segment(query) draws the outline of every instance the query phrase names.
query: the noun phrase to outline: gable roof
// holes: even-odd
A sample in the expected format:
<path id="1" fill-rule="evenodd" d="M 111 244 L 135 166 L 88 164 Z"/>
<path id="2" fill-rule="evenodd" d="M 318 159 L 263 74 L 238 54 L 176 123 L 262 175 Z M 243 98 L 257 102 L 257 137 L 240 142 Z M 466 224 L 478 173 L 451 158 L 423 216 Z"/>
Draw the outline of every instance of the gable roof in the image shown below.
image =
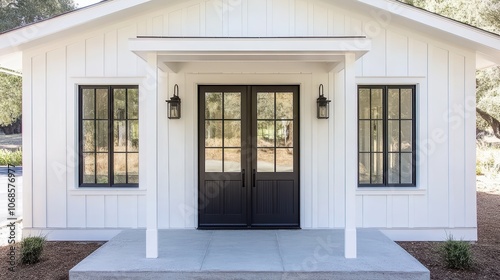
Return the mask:
<path id="1" fill-rule="evenodd" d="M 338 4 L 359 9 L 362 11 L 371 12 L 375 9 L 390 15 L 392 21 L 396 22 L 425 33 L 435 32 L 439 37 L 451 42 L 468 47 L 476 51 L 477 55 L 479 68 L 500 64 L 500 35 L 489 32 L 430 12 L 395 0 L 340 0 Z M 67 31 L 76 31 L 80 28 L 94 24 L 102 24 L 107 19 L 119 18 L 133 11 L 135 13 L 139 10 L 146 10 L 156 3 L 165 4 L 174 0 L 107 0 L 39 22 L 25 26 L 0 34 L 0 66 L 6 67 L 3 58 L 8 57 L 12 60 L 12 54 L 48 40 L 55 35 Z M 20 60 L 17 68 L 8 67 L 17 71 L 20 67 Z M 322 0 L 328 2 L 335 0 Z"/>

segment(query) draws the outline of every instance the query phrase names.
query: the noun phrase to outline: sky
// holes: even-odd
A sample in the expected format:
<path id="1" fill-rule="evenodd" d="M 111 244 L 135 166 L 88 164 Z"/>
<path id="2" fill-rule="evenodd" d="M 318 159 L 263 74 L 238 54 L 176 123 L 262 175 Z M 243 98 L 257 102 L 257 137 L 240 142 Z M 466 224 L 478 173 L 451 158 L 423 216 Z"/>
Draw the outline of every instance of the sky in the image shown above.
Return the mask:
<path id="1" fill-rule="evenodd" d="M 101 1 L 102 0 L 74 0 L 74 3 L 78 4 L 78 6 L 79 8 L 87 6 Z"/>

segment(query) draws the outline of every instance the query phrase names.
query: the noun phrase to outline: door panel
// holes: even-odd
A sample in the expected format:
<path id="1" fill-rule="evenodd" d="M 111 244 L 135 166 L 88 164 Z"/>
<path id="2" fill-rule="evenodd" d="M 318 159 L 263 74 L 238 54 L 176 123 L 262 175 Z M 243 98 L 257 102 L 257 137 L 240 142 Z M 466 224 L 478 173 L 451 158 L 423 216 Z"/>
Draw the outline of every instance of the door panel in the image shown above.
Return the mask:
<path id="1" fill-rule="evenodd" d="M 225 227 L 266 227 L 299 228 L 299 146 L 298 141 L 299 121 L 299 86 L 199 86 L 199 93 L 199 144 L 200 165 L 199 186 L 199 228 Z"/>

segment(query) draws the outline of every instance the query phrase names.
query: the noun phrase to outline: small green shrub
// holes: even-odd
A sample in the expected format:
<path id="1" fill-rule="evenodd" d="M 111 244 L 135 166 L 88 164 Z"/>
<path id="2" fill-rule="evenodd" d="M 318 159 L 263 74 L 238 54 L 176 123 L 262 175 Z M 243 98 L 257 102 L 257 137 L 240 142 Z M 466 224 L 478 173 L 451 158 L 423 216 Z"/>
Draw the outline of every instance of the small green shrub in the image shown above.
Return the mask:
<path id="1" fill-rule="evenodd" d="M 22 165 L 22 150 L 20 149 L 16 151 L 12 151 L 0 149 L 0 166 L 5 166 L 9 165 L 20 166 Z"/>
<path id="2" fill-rule="evenodd" d="M 21 242 L 21 250 L 20 254 L 22 259 L 20 259 L 22 264 L 34 264 L 39 262 L 42 254 L 44 245 L 46 240 L 45 237 L 26 237 Z"/>
<path id="3" fill-rule="evenodd" d="M 441 253 L 443 257 L 448 268 L 456 269 L 460 269 L 467 270 L 472 266 L 473 262 L 473 258 L 469 243 L 465 241 L 461 240 L 454 240 L 453 236 L 449 236 L 447 240 L 442 244 L 441 249 Z"/>

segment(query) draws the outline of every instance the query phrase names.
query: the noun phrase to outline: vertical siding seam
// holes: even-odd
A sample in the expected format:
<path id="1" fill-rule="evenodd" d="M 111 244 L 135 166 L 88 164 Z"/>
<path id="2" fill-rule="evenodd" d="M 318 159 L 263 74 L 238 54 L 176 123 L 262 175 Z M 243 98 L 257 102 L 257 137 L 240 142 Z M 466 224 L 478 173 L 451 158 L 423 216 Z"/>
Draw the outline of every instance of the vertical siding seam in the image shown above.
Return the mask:
<path id="1" fill-rule="evenodd" d="M 447 129 L 448 141 L 447 145 L 448 155 L 448 171 L 447 173 L 448 177 L 447 182 L 448 186 L 448 228 L 453 228 L 452 208 L 453 204 L 452 194 L 454 193 L 450 183 L 450 178 L 451 178 L 450 174 L 453 169 L 451 158 L 451 152 L 450 150 L 451 142 L 454 141 L 450 136 L 450 124 L 449 115 L 452 110 L 452 106 L 451 101 L 453 100 L 452 95 L 452 86 L 451 82 L 452 82 L 451 76 L 453 72 L 451 68 L 451 52 L 447 49 L 448 67 L 448 78 L 447 76 L 448 84 L 448 103 L 447 101 L 448 107 L 448 111 Z"/>
<path id="2" fill-rule="evenodd" d="M 430 46 L 427 42 L 426 46 L 427 50 L 427 66 L 426 64 L 427 72 L 427 81 L 426 88 L 427 94 L 425 107 L 426 123 L 426 131 L 427 139 L 429 139 L 429 119 L 428 115 L 429 109 L 430 84 L 429 78 L 430 76 L 430 71 L 429 67 L 430 63 L 430 57 L 431 51 Z M 426 152 L 425 160 L 426 164 L 426 174 L 427 172 L 426 181 L 426 187 L 428 191 L 428 195 L 426 197 L 427 214 L 425 215 L 427 216 L 426 221 L 426 226 L 429 226 L 430 222 L 429 212 L 429 196 L 432 192 L 432 188 L 429 185 L 429 156 L 427 150 Z"/>
<path id="3" fill-rule="evenodd" d="M 464 55 L 463 64 L 464 77 L 463 82 L 464 93 L 463 100 L 464 106 L 463 106 L 464 126 L 463 136 L 464 144 L 464 148 L 465 152 L 463 154 L 463 159 L 465 164 L 467 161 L 467 136 L 466 138 L 467 132 L 467 124 L 466 120 L 467 116 L 467 84 L 466 80 L 467 74 L 467 57 Z M 467 221 L 466 223 L 467 215 L 466 199 L 467 193 L 467 168 L 464 169 L 466 170 L 463 174 L 463 188 L 462 190 L 464 195 L 462 201 L 464 210 L 463 215 L 464 215 L 463 220 L 463 227 L 467 227 Z"/>
<path id="4" fill-rule="evenodd" d="M 66 163 L 64 193 L 65 199 L 64 203 L 66 204 L 64 205 L 65 211 L 65 226 L 63 227 L 67 228 L 68 226 L 67 218 L 68 216 L 68 201 L 67 196 L 68 198 L 68 190 L 67 192 L 68 184 L 67 186 L 68 179 L 68 171 L 67 173 L 68 165 L 68 130 L 67 122 L 68 120 L 67 108 L 68 104 L 68 94 L 67 91 L 64 95 L 65 104 L 64 113 L 66 122 L 66 126 L 64 128 L 66 133 L 65 134 L 65 139 L 66 149 L 65 158 L 64 160 Z M 67 88 L 68 76 L 68 53 L 67 46 L 65 46 L 64 49 L 65 62 L 64 64 L 65 72 L 64 70 L 65 80 L 64 78 L 65 83 L 65 87 Z"/>
<path id="5" fill-rule="evenodd" d="M 47 142 L 48 142 L 47 131 L 48 109 L 47 104 L 47 96 L 48 88 L 47 84 L 48 76 L 48 63 L 47 52 L 45 52 L 44 54 L 45 62 L 44 60 L 45 66 L 45 81 L 44 90 L 45 90 L 44 94 L 45 98 L 44 99 L 45 119 L 44 123 L 45 129 L 44 133 L 45 141 L 44 159 L 45 163 L 44 169 L 45 185 L 45 227 L 48 227 L 48 182 L 47 173 L 48 167 L 47 169 L 48 164 L 47 151 L 48 147 Z"/>
<path id="6" fill-rule="evenodd" d="M 33 200 L 34 194 L 34 166 L 33 161 L 34 163 L 34 147 L 33 134 L 34 136 L 33 129 L 34 125 L 33 124 L 33 109 L 34 111 L 33 105 L 33 101 L 34 97 L 33 92 L 34 88 L 33 87 L 33 79 L 34 75 L 33 66 L 33 57 L 31 57 L 30 60 L 31 67 L 30 72 L 31 70 L 30 85 L 30 90 L 31 100 L 30 109 L 31 121 L 30 119 L 31 125 L 30 129 L 31 131 L 30 143 L 31 149 L 31 158 L 30 162 L 31 166 L 31 175 L 30 173 L 31 181 L 31 203 L 31 226 L 33 229 L 34 225 L 34 198 Z"/>

